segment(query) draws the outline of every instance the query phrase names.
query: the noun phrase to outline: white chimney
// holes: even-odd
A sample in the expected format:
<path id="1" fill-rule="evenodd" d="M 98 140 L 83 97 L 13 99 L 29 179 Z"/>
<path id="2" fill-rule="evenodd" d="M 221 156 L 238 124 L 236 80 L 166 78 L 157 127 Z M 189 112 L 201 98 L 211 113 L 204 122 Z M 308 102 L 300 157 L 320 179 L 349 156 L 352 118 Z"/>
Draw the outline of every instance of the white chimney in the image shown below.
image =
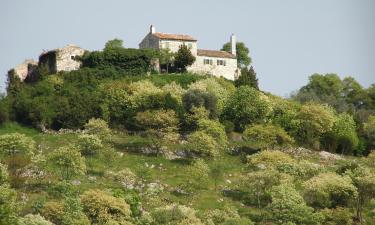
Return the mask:
<path id="1" fill-rule="evenodd" d="M 232 34 L 230 38 L 231 50 L 231 54 L 236 55 L 236 38 L 234 34 Z"/>
<path id="2" fill-rule="evenodd" d="M 152 24 L 150 27 L 150 33 L 153 34 L 155 33 L 155 28 Z"/>

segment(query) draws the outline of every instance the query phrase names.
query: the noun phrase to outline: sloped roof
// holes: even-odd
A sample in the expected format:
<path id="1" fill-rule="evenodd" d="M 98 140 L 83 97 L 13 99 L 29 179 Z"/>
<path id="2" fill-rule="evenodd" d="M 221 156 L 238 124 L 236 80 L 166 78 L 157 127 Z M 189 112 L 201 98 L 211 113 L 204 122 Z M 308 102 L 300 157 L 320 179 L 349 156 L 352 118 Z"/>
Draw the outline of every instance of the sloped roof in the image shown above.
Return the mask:
<path id="1" fill-rule="evenodd" d="M 231 58 L 235 59 L 236 57 L 236 56 L 230 53 L 225 51 L 209 50 L 198 49 L 197 51 L 197 55 L 200 56 L 214 57 L 223 58 Z"/>
<path id="2" fill-rule="evenodd" d="M 153 35 L 161 39 L 175 40 L 192 41 L 197 41 L 196 39 L 188 35 L 180 34 L 172 34 L 156 32 L 154 33 L 153 34 Z"/>

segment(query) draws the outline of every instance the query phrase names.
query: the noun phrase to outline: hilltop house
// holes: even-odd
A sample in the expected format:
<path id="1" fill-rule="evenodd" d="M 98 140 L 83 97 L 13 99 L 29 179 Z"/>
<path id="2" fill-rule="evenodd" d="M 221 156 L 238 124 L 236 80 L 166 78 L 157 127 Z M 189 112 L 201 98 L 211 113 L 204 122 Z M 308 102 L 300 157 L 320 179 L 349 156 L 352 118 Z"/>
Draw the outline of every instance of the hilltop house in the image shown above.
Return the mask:
<path id="1" fill-rule="evenodd" d="M 186 69 L 191 72 L 210 74 L 219 77 L 221 76 L 231 80 L 237 79 L 239 75 L 239 70 L 237 66 L 236 51 L 236 40 L 234 35 L 232 34 L 230 38 L 231 48 L 231 52 L 212 50 L 205 50 L 197 48 L 197 40 L 189 35 L 176 34 L 172 34 L 156 32 L 155 27 L 151 25 L 149 33 L 144 38 L 139 45 L 139 48 L 168 49 L 172 52 L 177 52 L 181 45 L 185 45 L 189 48 L 191 52 L 196 58 L 196 60 L 193 65 L 190 66 Z"/>
<path id="2" fill-rule="evenodd" d="M 52 50 L 42 53 L 39 57 L 39 66 L 43 67 L 47 69 L 48 73 L 52 74 L 61 71 L 70 71 L 79 69 L 81 62 L 76 60 L 75 61 L 75 57 L 84 55 L 85 50 L 77 46 L 73 45 L 68 45 L 64 47 Z"/>

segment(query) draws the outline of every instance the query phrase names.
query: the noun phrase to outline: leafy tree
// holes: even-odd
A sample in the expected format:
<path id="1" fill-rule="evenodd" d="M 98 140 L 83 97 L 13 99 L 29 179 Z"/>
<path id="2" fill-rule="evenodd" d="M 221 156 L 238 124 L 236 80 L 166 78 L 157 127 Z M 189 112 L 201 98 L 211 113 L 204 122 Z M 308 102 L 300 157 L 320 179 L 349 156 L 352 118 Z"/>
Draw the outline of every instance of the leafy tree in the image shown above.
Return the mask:
<path id="1" fill-rule="evenodd" d="M 54 165 L 58 167 L 64 179 L 70 179 L 72 176 L 84 174 L 86 171 L 85 159 L 82 157 L 80 152 L 78 148 L 74 146 L 70 145 L 71 146 L 61 147 L 54 151 L 49 154 L 48 159 L 52 162 L 54 162 Z"/>
<path id="2" fill-rule="evenodd" d="M 241 177 L 239 184 L 239 188 L 245 195 L 245 201 L 249 204 L 255 205 L 259 208 L 266 205 L 271 202 L 270 191 L 272 187 L 280 184 L 281 174 L 276 171 L 272 169 L 268 169 L 266 170 L 262 170 L 248 173 Z"/>
<path id="3" fill-rule="evenodd" d="M 266 125 L 256 124 L 258 125 L 249 126 L 244 130 L 243 136 L 245 140 L 250 142 L 254 147 L 265 149 L 273 149 L 277 147 L 286 147 L 292 145 L 294 141 L 282 128 L 271 124 L 264 124 Z"/>
<path id="4" fill-rule="evenodd" d="M 227 103 L 223 111 L 222 118 L 224 120 L 233 121 L 237 130 L 241 131 L 244 130 L 245 126 L 254 123 L 263 121 L 270 112 L 270 104 L 264 99 L 265 98 L 260 92 L 255 89 L 248 86 L 240 86 L 236 91 L 230 98 Z"/>
<path id="5" fill-rule="evenodd" d="M 371 149 L 375 147 L 375 116 L 370 116 L 369 115 L 368 120 L 363 126 L 364 134 L 367 141 L 368 147 Z"/>
<path id="6" fill-rule="evenodd" d="M 193 89 L 188 91 L 184 94 L 182 99 L 184 108 L 186 111 L 192 113 L 192 110 L 194 106 L 196 108 L 203 107 L 209 111 L 210 118 L 215 118 L 217 115 L 217 98 L 212 94 L 195 89 Z"/>
<path id="7" fill-rule="evenodd" d="M 287 184 L 283 184 L 278 186 L 273 187 L 270 192 L 271 198 L 271 202 L 267 208 L 270 213 L 270 218 L 275 224 L 279 224 L 281 225 L 290 223 L 311 225 L 314 224 L 320 224 L 320 217 L 313 213 L 313 208 L 307 206 L 304 200 L 300 194 L 293 188 L 293 185 Z"/>
<path id="8" fill-rule="evenodd" d="M 310 146 L 319 149 L 320 145 L 319 141 L 322 136 L 327 132 L 331 131 L 334 124 L 335 118 L 334 114 L 333 109 L 327 106 L 314 103 L 309 103 L 302 106 L 297 116 L 299 126 L 298 124 L 297 130 L 295 136 L 300 143 L 305 143 Z"/>
<path id="9" fill-rule="evenodd" d="M 28 164 L 35 150 L 35 143 L 33 139 L 22 134 L 18 133 L 13 133 L 9 134 L 5 134 L 0 136 L 0 159 L 8 165 L 8 168 L 12 175 L 15 175 L 16 170 L 25 166 Z"/>
<path id="10" fill-rule="evenodd" d="M 358 219 L 361 223 L 362 225 L 363 219 L 363 211 L 364 205 L 370 201 L 371 199 L 375 199 L 375 173 L 367 168 L 359 167 L 351 171 L 348 171 L 347 174 L 351 177 L 356 188 L 357 188 L 358 194 L 356 201 L 356 215 Z"/>
<path id="11" fill-rule="evenodd" d="M 146 133 L 151 142 L 152 146 L 156 151 L 156 154 L 165 153 L 163 154 L 168 154 L 168 152 L 162 150 L 169 150 L 165 148 L 169 145 L 177 142 L 179 138 L 177 131 L 178 129 L 179 121 L 174 111 L 172 110 L 147 110 L 149 111 L 141 112 L 137 113 L 135 118 L 139 126 L 146 130 Z"/>
<path id="12" fill-rule="evenodd" d="M 238 67 L 243 68 L 248 67 L 252 61 L 249 55 L 249 50 L 245 45 L 243 42 L 237 42 L 236 45 L 236 51 L 237 61 Z M 231 50 L 231 43 L 229 42 L 224 44 L 221 50 L 224 51 L 230 52 Z"/>
<path id="13" fill-rule="evenodd" d="M 107 44 L 106 42 L 104 50 L 107 51 L 113 49 L 119 48 L 123 48 L 123 40 L 118 39 L 115 39 L 107 41 Z"/>
<path id="14" fill-rule="evenodd" d="M 356 131 L 356 125 L 353 117 L 345 113 L 343 113 L 338 115 L 334 123 L 332 130 L 325 135 L 323 139 L 325 140 L 326 147 L 330 150 L 334 152 L 339 152 L 342 154 L 346 154 L 351 153 L 358 147 L 359 141 Z"/>
<path id="15" fill-rule="evenodd" d="M 166 67 L 166 73 L 169 73 L 169 68 L 170 66 L 174 61 L 175 54 L 169 51 L 171 50 L 168 49 L 160 49 L 159 54 L 159 61 L 161 65 L 165 65 Z"/>
<path id="16" fill-rule="evenodd" d="M 242 67 L 240 76 L 235 81 L 236 88 L 237 87 L 247 85 L 256 89 L 259 90 L 258 83 L 258 81 L 255 70 L 254 69 L 252 65 L 250 68 L 243 68 Z"/>
<path id="17" fill-rule="evenodd" d="M 349 176 L 341 176 L 334 173 L 323 173 L 314 177 L 303 183 L 304 191 L 305 192 L 304 196 L 307 202 L 311 205 L 315 207 L 323 207 L 333 208 L 339 206 L 345 207 L 349 204 L 350 200 L 355 199 L 357 195 L 357 188 L 353 185 L 352 181 Z"/>
<path id="18" fill-rule="evenodd" d="M 217 143 L 214 138 L 209 135 L 203 131 L 196 131 L 189 135 L 187 139 L 187 143 L 185 146 L 185 150 L 188 155 L 192 156 L 196 155 L 201 156 L 214 157 L 218 155 L 219 153 L 217 145 Z"/>
<path id="19" fill-rule="evenodd" d="M 186 70 L 186 67 L 192 65 L 195 61 L 196 60 L 195 56 L 193 56 L 189 48 L 185 45 L 181 45 L 175 56 L 175 63 L 174 61 L 175 66 L 183 72 L 187 71 Z"/>
<path id="20" fill-rule="evenodd" d="M 81 196 L 81 199 L 83 206 L 84 213 L 87 215 L 92 224 L 102 225 L 109 224 L 118 224 L 131 225 L 131 213 L 130 206 L 126 203 L 124 199 L 114 197 L 111 195 L 101 190 L 96 190 L 92 189 L 84 192 Z"/>

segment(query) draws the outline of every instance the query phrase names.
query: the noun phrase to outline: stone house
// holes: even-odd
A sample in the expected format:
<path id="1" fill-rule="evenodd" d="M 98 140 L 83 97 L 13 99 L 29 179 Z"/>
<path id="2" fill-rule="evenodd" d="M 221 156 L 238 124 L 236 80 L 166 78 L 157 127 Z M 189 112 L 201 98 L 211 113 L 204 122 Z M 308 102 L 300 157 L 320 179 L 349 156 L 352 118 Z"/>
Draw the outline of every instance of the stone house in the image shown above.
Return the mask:
<path id="1" fill-rule="evenodd" d="M 230 38 L 231 48 L 231 52 L 222 51 L 214 50 L 205 50 L 197 48 L 197 40 L 189 35 L 177 34 L 172 34 L 156 32 L 155 27 L 151 25 L 149 33 L 144 38 L 139 45 L 139 48 L 168 49 L 172 52 L 177 52 L 181 45 L 185 45 L 189 48 L 191 52 L 196 58 L 196 60 L 193 65 L 190 66 L 186 69 L 190 72 L 209 74 L 219 77 L 223 77 L 227 79 L 234 80 L 238 78 L 240 71 L 237 66 L 236 51 L 236 40 L 234 35 L 232 34 Z"/>
<path id="2" fill-rule="evenodd" d="M 60 71 L 71 71 L 79 69 L 81 65 L 81 62 L 75 59 L 77 56 L 81 56 L 84 54 L 85 50 L 77 46 L 73 45 L 67 45 L 65 47 L 48 51 L 43 53 L 39 56 L 39 65 L 41 68 L 43 67 L 47 69 L 48 73 L 52 74 L 56 73 Z"/>
<path id="3" fill-rule="evenodd" d="M 31 77 L 37 68 L 38 64 L 38 62 L 37 62 L 32 59 L 27 59 L 22 63 L 18 65 L 8 72 L 8 76 L 10 76 L 12 70 L 13 70 L 13 74 L 18 77 L 21 82 L 25 81 L 26 78 Z"/>

